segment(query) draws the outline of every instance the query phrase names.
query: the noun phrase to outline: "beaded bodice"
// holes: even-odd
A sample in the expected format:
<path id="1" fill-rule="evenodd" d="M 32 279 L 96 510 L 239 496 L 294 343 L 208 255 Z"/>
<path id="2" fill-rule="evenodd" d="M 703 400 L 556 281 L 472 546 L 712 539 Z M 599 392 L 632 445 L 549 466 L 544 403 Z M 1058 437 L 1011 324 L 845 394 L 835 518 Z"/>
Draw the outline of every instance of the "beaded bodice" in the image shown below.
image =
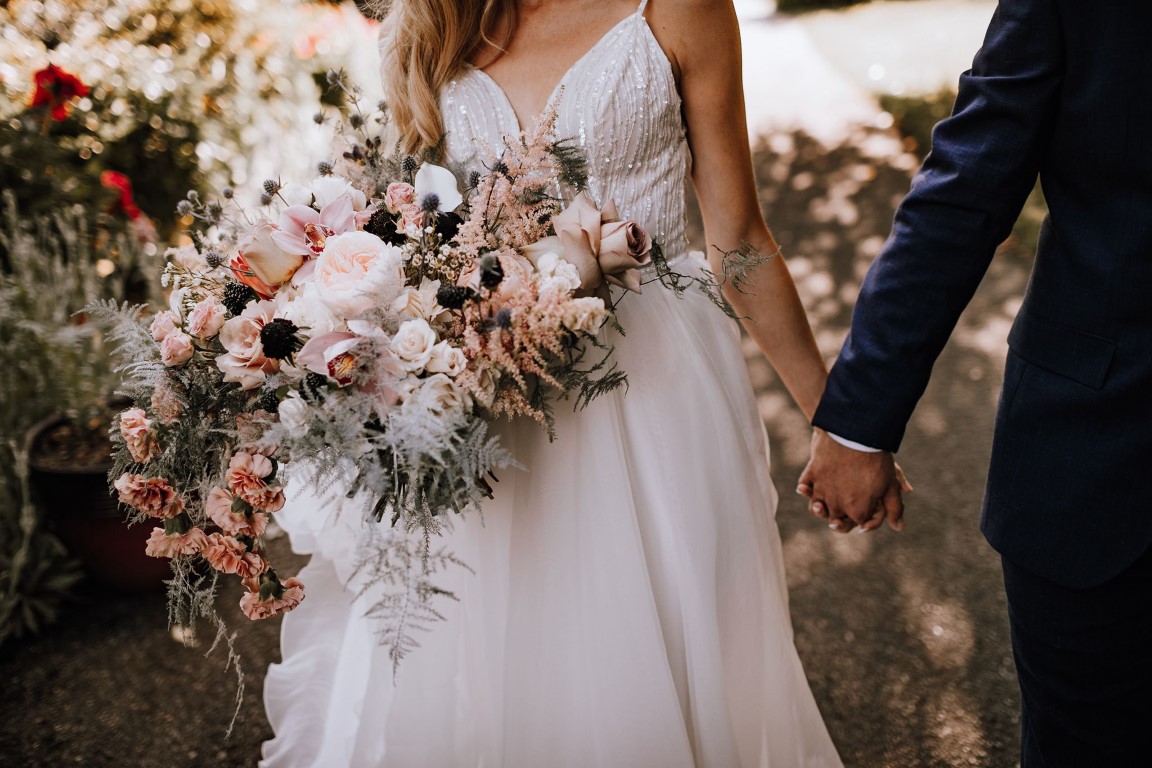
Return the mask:
<path id="1" fill-rule="evenodd" d="M 670 63 L 654 37 L 642 12 L 644 5 L 616 25 L 564 74 L 548 102 L 558 101 L 557 138 L 577 141 L 589 163 L 588 193 L 600 204 L 614 200 L 622 217 L 639 222 L 660 242 L 668 256 L 685 252 L 685 179 L 691 161 L 681 115 L 681 102 Z M 441 98 L 449 161 L 474 168 L 482 156 L 477 143 L 499 148 L 504 136 L 516 136 L 522 127 L 503 89 L 482 70 L 469 67 L 444 88 Z"/>

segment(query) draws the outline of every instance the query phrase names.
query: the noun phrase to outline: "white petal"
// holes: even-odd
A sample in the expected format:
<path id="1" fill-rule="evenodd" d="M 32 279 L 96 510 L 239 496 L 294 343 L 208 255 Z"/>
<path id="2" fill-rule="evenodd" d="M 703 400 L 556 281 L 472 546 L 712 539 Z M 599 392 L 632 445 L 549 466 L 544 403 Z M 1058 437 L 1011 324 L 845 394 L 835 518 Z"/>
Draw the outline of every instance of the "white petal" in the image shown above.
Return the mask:
<path id="1" fill-rule="evenodd" d="M 415 179 L 415 188 L 417 204 L 428 194 L 435 194 L 439 198 L 441 211 L 448 212 L 455 210 L 464 200 L 458 190 L 456 177 L 448 170 L 442 167 L 425 163 L 418 170 Z"/>

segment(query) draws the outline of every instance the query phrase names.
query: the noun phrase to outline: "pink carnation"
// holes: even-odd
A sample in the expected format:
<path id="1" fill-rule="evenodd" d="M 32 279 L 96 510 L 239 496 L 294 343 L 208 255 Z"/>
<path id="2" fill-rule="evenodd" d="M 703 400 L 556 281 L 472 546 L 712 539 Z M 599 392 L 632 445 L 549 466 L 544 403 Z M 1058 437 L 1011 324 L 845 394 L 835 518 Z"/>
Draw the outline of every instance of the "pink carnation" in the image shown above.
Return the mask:
<path id="1" fill-rule="evenodd" d="M 305 597 L 303 584 L 297 578 L 288 578 L 281 583 L 279 589 L 280 597 L 272 597 L 267 600 L 260 600 L 259 591 L 249 591 L 241 598 L 240 607 L 249 619 L 256 620 L 267 618 L 290 611 L 299 605 Z"/>
<path id="2" fill-rule="evenodd" d="M 268 515 L 262 512 L 253 512 L 249 514 L 233 512 L 232 505 L 234 497 L 232 493 L 226 489 L 216 487 L 211 490 L 206 502 L 206 515 L 226 533 L 233 536 L 242 535 L 255 537 L 263 534 L 267 526 Z"/>
<path id="3" fill-rule="evenodd" d="M 207 542 L 205 535 L 201 529 L 194 527 L 182 534 L 166 534 L 164 528 L 157 527 L 153 529 L 146 546 L 146 555 L 153 557 L 166 557 L 170 558 L 185 555 L 195 554 L 203 549 Z"/>
<path id="4" fill-rule="evenodd" d="M 204 557 L 213 568 L 224 573 L 239 575 L 243 579 L 254 578 L 268 569 L 268 563 L 257 553 L 248 551 L 244 544 L 233 537 L 218 533 L 214 533 L 207 536 L 202 552 Z"/>
<path id="5" fill-rule="evenodd" d="M 272 461 L 262 454 L 240 451 L 231 458 L 226 478 L 229 489 L 257 509 L 273 513 L 283 507 L 285 500 L 281 486 L 270 486 L 265 479 L 273 473 Z"/>
<path id="6" fill-rule="evenodd" d="M 120 417 L 120 432 L 134 461 L 141 463 L 146 463 L 160 453 L 155 434 L 152 430 L 152 421 L 147 418 L 145 410 L 138 408 L 132 408 L 123 412 Z"/>
<path id="7" fill-rule="evenodd" d="M 152 395 L 151 402 L 152 411 L 161 422 L 167 424 L 174 422 L 179 418 L 183 410 L 184 405 L 174 386 L 166 379 L 162 379 L 157 385 Z"/>
<path id="8" fill-rule="evenodd" d="M 142 513 L 165 519 L 171 519 L 181 514 L 184 509 L 184 502 L 173 488 L 162 478 L 147 478 L 143 476 L 129 473 L 125 473 L 113 483 L 121 502 Z"/>

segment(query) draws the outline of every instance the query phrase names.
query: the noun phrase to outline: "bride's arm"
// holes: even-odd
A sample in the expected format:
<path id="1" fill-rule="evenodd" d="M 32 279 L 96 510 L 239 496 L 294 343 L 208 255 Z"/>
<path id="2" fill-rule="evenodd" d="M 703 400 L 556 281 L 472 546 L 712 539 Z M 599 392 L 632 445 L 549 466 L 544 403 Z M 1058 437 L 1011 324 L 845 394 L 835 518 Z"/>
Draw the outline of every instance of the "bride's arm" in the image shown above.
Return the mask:
<path id="1" fill-rule="evenodd" d="M 710 262 L 718 275 L 721 256 L 716 247 L 732 251 L 747 242 L 766 255 L 777 254 L 778 247 L 762 216 L 752 168 L 743 96 L 739 28 L 730 0 L 652 0 L 647 13 L 650 25 L 677 71 L 693 164 L 692 179 L 702 211 Z M 725 295 L 740 316 L 745 317 L 744 326 L 771 363 L 803 412 L 811 419 L 824 388 L 827 373 L 785 260 L 778 254 L 753 271 L 743 292 L 726 287 Z"/>

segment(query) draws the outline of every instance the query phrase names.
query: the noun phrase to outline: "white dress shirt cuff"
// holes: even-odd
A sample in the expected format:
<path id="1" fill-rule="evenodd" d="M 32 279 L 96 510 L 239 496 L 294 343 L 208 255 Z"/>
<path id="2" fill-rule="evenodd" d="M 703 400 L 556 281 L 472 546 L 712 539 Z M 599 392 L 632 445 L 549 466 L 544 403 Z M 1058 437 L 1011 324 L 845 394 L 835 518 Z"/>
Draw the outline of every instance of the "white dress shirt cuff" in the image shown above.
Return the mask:
<path id="1" fill-rule="evenodd" d="M 876 453 L 881 452 L 881 449 L 868 446 L 843 438 L 829 431 L 828 435 L 836 442 L 844 446 L 854 450 L 866 453 Z"/>

